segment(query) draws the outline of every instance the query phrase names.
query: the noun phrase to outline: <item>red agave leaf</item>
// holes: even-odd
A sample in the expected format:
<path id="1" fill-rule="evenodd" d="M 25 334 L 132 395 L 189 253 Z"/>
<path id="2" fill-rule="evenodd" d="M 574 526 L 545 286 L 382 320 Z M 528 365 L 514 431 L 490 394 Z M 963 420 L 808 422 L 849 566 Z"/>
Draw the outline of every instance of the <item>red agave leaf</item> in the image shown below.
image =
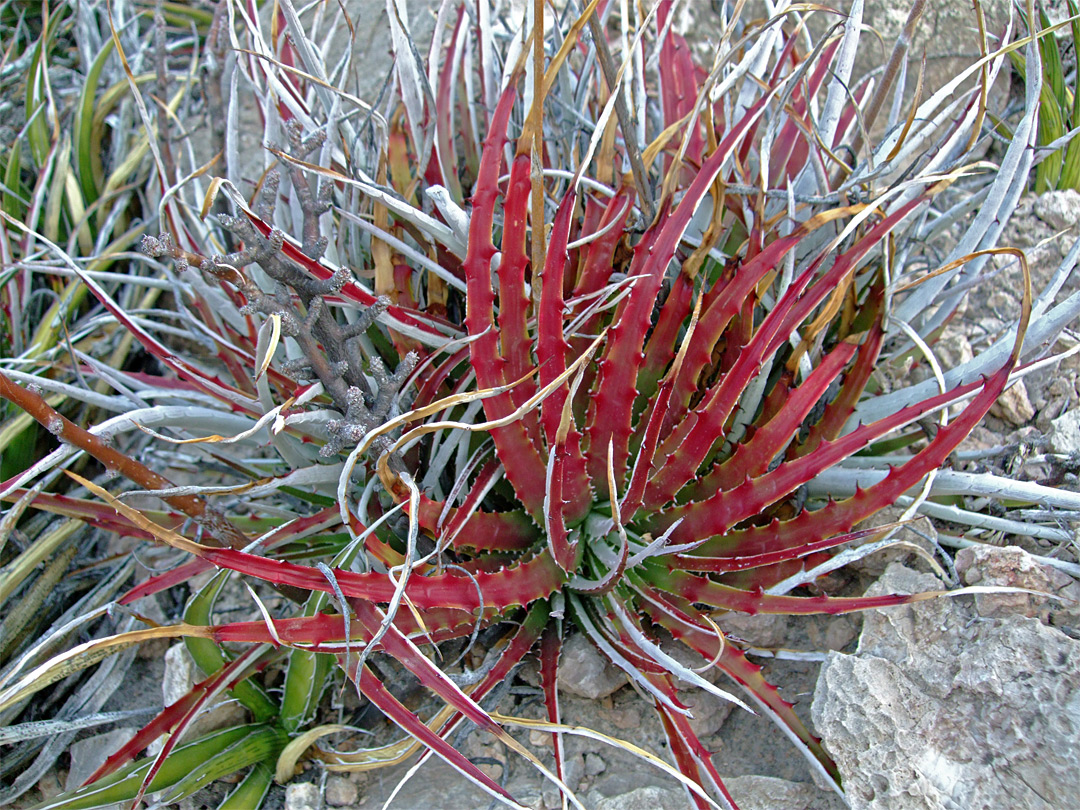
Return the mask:
<path id="1" fill-rule="evenodd" d="M 470 345 L 470 356 L 479 388 L 496 388 L 506 384 L 505 359 L 499 354 L 499 331 L 494 315 L 494 295 L 491 283 L 491 263 L 496 251 L 492 241 L 492 231 L 502 153 L 506 140 L 506 128 L 516 95 L 515 85 L 512 81 L 500 98 L 485 142 L 478 176 L 473 193 L 467 256 L 463 264 L 467 282 L 467 303 L 466 324 L 473 339 Z M 545 487 L 543 473 L 545 466 L 522 421 L 518 420 L 491 431 L 499 457 L 510 480 L 527 510 L 538 522 L 542 522 Z M 502 391 L 484 401 L 485 412 L 492 420 L 504 417 L 516 409 L 510 391 Z"/>
<path id="2" fill-rule="evenodd" d="M 530 298 L 526 291 L 525 278 L 529 262 L 526 239 L 529 196 L 531 192 L 531 158 L 529 154 L 519 154 L 513 160 L 503 206 L 504 217 L 501 258 L 497 273 L 499 282 L 499 308 L 498 321 L 501 338 L 501 352 L 506 361 L 504 382 L 508 383 L 525 378 L 534 369 L 530 352 L 532 340 L 528 332 L 528 310 Z M 513 402 L 518 407 L 537 391 L 531 376 L 511 392 Z M 535 414 L 529 414 L 533 429 L 536 421 Z"/>
<path id="3" fill-rule="evenodd" d="M 695 176 L 674 211 L 662 208 L 650 233 L 658 229 L 654 240 L 643 237 L 636 248 L 629 274 L 644 276 L 637 280 L 627 302 L 620 308 L 610 332 L 597 386 L 592 417 L 589 423 L 589 470 L 595 486 L 606 480 L 608 442 L 612 443 L 616 482 L 625 476 L 629 436 L 632 428 L 630 411 L 636 394 L 636 378 L 643 359 L 642 350 L 646 333 L 651 325 L 651 314 L 666 271 L 699 204 L 730 157 L 736 143 L 761 113 L 767 99 L 760 99 L 726 135 Z"/>
<path id="4" fill-rule="evenodd" d="M 672 533 L 673 542 L 686 542 L 723 534 L 740 522 L 761 513 L 766 507 L 792 492 L 795 488 L 893 430 L 910 423 L 924 414 L 953 401 L 981 386 L 982 390 L 970 401 L 961 414 L 941 429 L 926 447 L 867 491 L 873 493 L 869 498 L 849 499 L 847 510 L 835 510 L 830 516 L 837 517 L 844 513 L 851 522 L 836 531 L 846 531 L 855 523 L 890 504 L 931 470 L 940 467 L 948 456 L 985 414 L 998 397 L 1007 382 L 1014 360 L 1010 358 L 1007 365 L 982 383 L 971 383 L 912 405 L 876 422 L 861 426 L 836 441 L 825 442 L 812 454 L 787 461 L 768 473 L 706 499 L 659 513 L 652 529 L 662 531 L 679 517 L 684 520 Z"/>
<path id="5" fill-rule="evenodd" d="M 738 810 L 737 806 L 712 762 L 713 753 L 706 749 L 691 726 L 689 717 L 672 711 L 662 704 L 657 704 L 657 709 L 676 764 L 684 775 L 701 785 L 711 784 L 715 792 L 721 796 L 727 807 Z M 650 682 L 659 690 L 665 693 L 673 700 L 678 697 L 669 676 L 647 675 Z M 690 796 L 697 806 L 705 810 L 710 805 L 691 791 Z"/>
<path id="6" fill-rule="evenodd" d="M 573 291 L 575 298 L 595 293 L 609 283 L 612 272 L 622 270 L 615 264 L 614 257 L 617 245 L 623 239 L 634 196 L 633 190 L 622 186 L 608 202 L 596 227 L 591 229 L 583 226 L 582 231 L 586 234 L 600 234 L 584 248 L 584 254 Z M 590 197 L 586 203 L 587 214 L 597 205 Z M 582 331 L 588 332 L 592 329 L 587 324 Z"/>
<path id="7" fill-rule="evenodd" d="M 456 770 L 490 794 L 502 798 L 513 807 L 520 807 L 505 790 L 441 737 L 433 731 L 388 691 L 384 685 L 365 664 L 358 677 L 354 666 L 350 676 L 357 684 L 362 694 L 399 727 L 422 743 L 436 755 L 443 759 Z"/>
<path id="8" fill-rule="evenodd" d="M 819 739 L 812 735 L 795 712 L 792 705 L 781 697 L 777 689 L 762 676 L 760 667 L 748 662 L 742 652 L 718 636 L 689 602 L 674 595 L 663 595 L 651 590 L 644 590 L 642 606 L 652 619 L 670 632 L 672 636 L 700 654 L 706 662 L 716 660 L 716 665 L 744 689 L 753 699 L 762 708 L 806 748 L 817 763 L 832 780 L 839 782 L 839 774 L 834 763 L 822 747 Z"/>
<path id="9" fill-rule="evenodd" d="M 562 650 L 561 622 L 557 624 L 549 624 L 545 629 L 541 639 L 539 654 L 540 662 L 540 676 L 547 716 L 550 723 L 558 725 L 562 723 L 558 695 L 557 680 L 558 662 Z M 555 760 L 559 777 L 565 782 L 565 755 L 563 743 L 563 735 L 555 730 L 552 734 Z"/>
<path id="10" fill-rule="evenodd" d="M 467 508 L 447 507 L 444 502 L 432 500 L 421 493 L 418 518 L 421 528 L 431 532 L 437 539 L 452 535 L 454 547 L 466 547 L 478 551 L 523 551 L 535 545 L 540 538 L 537 528 L 523 512 L 493 512 L 475 511 L 470 514 Z"/>
<path id="11" fill-rule="evenodd" d="M 449 573 L 410 577 L 405 596 L 417 607 L 425 609 L 443 608 L 473 611 L 489 607 L 505 610 L 513 606 L 525 605 L 549 595 L 561 585 L 565 576 L 545 550 L 530 559 L 493 573 L 482 572 L 471 576 Z M 215 549 L 189 542 L 178 543 L 173 541 L 175 545 L 211 562 L 218 567 L 237 571 L 278 584 L 288 584 L 311 591 L 334 593 L 334 588 L 320 569 L 279 560 L 266 558 L 232 549 Z M 344 595 L 376 602 L 390 602 L 396 587 L 387 575 L 376 573 L 360 573 L 336 569 L 333 573 Z"/>
<path id="12" fill-rule="evenodd" d="M 847 374 L 835 398 L 827 405 L 821 418 L 811 426 L 805 440 L 792 448 L 789 455 L 795 457 L 808 454 L 818 447 L 822 440 L 835 440 L 853 412 L 869 381 L 876 366 L 884 336 L 882 324 L 883 290 L 879 284 L 870 293 L 874 310 L 874 322 L 864 343 L 860 346 L 857 359 Z"/>
<path id="13" fill-rule="evenodd" d="M 820 278 L 815 280 L 819 266 L 832 253 L 825 253 L 795 280 L 755 333 L 750 343 L 743 348 L 734 364 L 697 407 L 668 437 L 658 452 L 665 460 L 647 489 L 644 502 L 647 508 L 657 509 L 673 498 L 678 490 L 694 477 L 694 473 L 705 460 L 714 443 L 723 435 L 723 426 L 737 404 L 739 397 L 762 365 L 825 298 L 834 293 L 842 281 L 871 249 L 889 234 L 896 225 L 924 201 L 921 197 L 911 201 L 873 227 L 854 247 L 837 257 L 832 265 Z M 841 209 L 811 220 L 803 226 L 807 230 L 837 216 Z"/>
<path id="14" fill-rule="evenodd" d="M 764 474 L 773 460 L 796 433 L 810 410 L 826 393 L 829 386 L 855 354 L 858 345 L 851 342 L 842 342 L 823 358 L 806 380 L 787 396 L 779 413 L 755 431 L 752 437 L 738 445 L 732 455 L 708 474 L 700 478 L 685 489 L 686 496 L 692 499 L 706 498 L 712 493 L 733 488 L 743 483 L 746 476 L 754 477 Z"/>
<path id="15" fill-rule="evenodd" d="M 506 644 L 497 643 L 488 654 L 497 651 L 498 656 L 494 664 L 469 694 L 475 702 L 479 702 L 508 677 L 513 669 L 532 648 L 546 625 L 549 615 L 548 602 L 540 600 L 534 603 L 520 625 Z M 445 740 L 460 724 L 465 717 L 459 712 L 451 716 L 439 732 L 439 737 Z M 433 750 L 428 748 L 421 754 L 418 765 L 434 754 Z"/>
<path id="16" fill-rule="evenodd" d="M 541 419 L 550 452 L 555 454 L 552 478 L 553 493 L 548 500 L 548 507 L 559 510 L 563 523 L 571 526 L 583 520 L 592 505 L 592 496 L 585 470 L 585 461 L 581 451 L 581 438 L 570 414 L 564 414 L 564 406 L 570 395 L 570 383 L 566 381 L 542 402 Z M 569 348 L 563 331 L 565 303 L 563 297 L 564 272 L 568 259 L 566 254 L 571 220 L 576 203 L 576 195 L 572 190 L 564 198 L 559 207 L 550 233 L 542 279 L 542 288 L 538 324 L 537 354 L 541 386 L 545 388 L 566 371 Z M 562 565 L 570 560 L 557 553 L 556 558 Z"/>
<path id="17" fill-rule="evenodd" d="M 161 712 L 107 759 L 81 786 L 86 786 L 115 771 L 134 758 L 162 734 L 173 732 L 163 747 L 143 781 L 141 793 L 150 783 L 168 754 L 181 738 L 183 731 L 191 722 L 210 696 L 235 685 L 249 675 L 247 671 L 261 652 L 258 647 L 253 647 L 208 678 L 192 687 L 190 691 L 175 702 L 164 708 Z"/>
<path id="18" fill-rule="evenodd" d="M 918 600 L 918 595 L 890 594 L 868 597 L 794 596 L 769 594 L 762 591 L 751 592 L 719 583 L 705 575 L 673 570 L 662 571 L 656 566 L 641 573 L 647 581 L 663 592 L 679 596 L 691 603 L 709 605 L 716 608 L 754 615 L 759 614 L 807 615 L 826 614 L 833 615 L 904 604 Z"/>

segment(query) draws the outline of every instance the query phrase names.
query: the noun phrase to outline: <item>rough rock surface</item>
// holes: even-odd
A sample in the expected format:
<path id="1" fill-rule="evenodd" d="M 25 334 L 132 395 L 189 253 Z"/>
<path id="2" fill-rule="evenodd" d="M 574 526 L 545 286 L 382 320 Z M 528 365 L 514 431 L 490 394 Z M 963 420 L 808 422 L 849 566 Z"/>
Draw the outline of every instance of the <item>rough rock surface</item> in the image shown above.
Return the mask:
<path id="1" fill-rule="evenodd" d="M 1023 426 L 1036 415 L 1023 381 L 1018 381 L 1004 392 L 989 410 L 991 414 L 1000 418 L 1012 426 Z"/>
<path id="2" fill-rule="evenodd" d="M 799 783 L 763 776 L 744 776 L 725 780 L 725 784 L 732 798 L 741 810 L 837 810 L 844 807 L 842 800 L 835 794 L 827 793 L 808 783 Z M 687 806 L 687 796 L 681 788 L 663 788 L 652 786 L 635 789 L 626 793 L 601 799 L 595 803 L 595 810 L 684 810 Z"/>
<path id="3" fill-rule="evenodd" d="M 956 557 L 956 569 L 966 586 L 1007 586 L 1048 593 L 1052 592 L 1053 588 L 1048 570 L 1022 549 L 1014 545 L 1002 548 L 972 547 L 960 550 Z M 982 617 L 1003 618 L 1012 615 L 1037 617 L 1050 607 L 1046 599 L 1032 594 L 1018 593 L 989 593 L 975 596 L 975 609 Z"/>
<path id="4" fill-rule="evenodd" d="M 720 617 L 718 624 L 727 635 L 739 638 L 756 647 L 775 647 L 781 645 L 787 637 L 788 616 L 776 614 L 759 614 L 753 615 L 730 613 Z"/>
<path id="5" fill-rule="evenodd" d="M 566 760 L 564 781 L 571 791 L 577 792 L 585 773 L 584 757 L 580 753 Z M 545 781 L 542 786 L 541 793 L 543 801 L 545 807 L 562 807 L 561 792 L 557 786 L 549 781 Z"/>
<path id="6" fill-rule="evenodd" d="M 794 782 L 763 776 L 743 776 L 727 780 L 725 783 L 731 795 L 741 810 L 775 810 L 780 807 L 786 810 L 841 810 L 844 806 L 842 799 L 833 792 L 822 790 L 810 783 Z"/>
<path id="7" fill-rule="evenodd" d="M 558 685 L 560 690 L 578 696 L 591 699 L 603 698 L 613 693 L 626 684 L 626 678 L 619 670 L 609 664 L 583 635 L 572 635 L 567 640 L 563 648 L 559 664 Z"/>
<path id="8" fill-rule="evenodd" d="M 1071 455 L 1080 453 L 1080 410 L 1071 410 L 1051 422 L 1052 426 L 1049 437 L 1050 449 L 1054 452 Z"/>
<path id="9" fill-rule="evenodd" d="M 972 547 L 961 550 L 956 557 L 956 568 L 965 585 L 1008 586 L 1027 589 L 1055 596 L 1052 600 L 1029 594 L 984 594 L 975 596 L 975 607 L 980 616 L 1000 618 L 1013 614 L 1036 618 L 1055 627 L 1068 628 L 1073 638 L 1077 637 L 1075 630 L 1080 614 L 1080 582 L 1058 568 L 1043 564 L 1036 558 L 1017 546 L 1008 546 L 1003 548 Z"/>
<path id="10" fill-rule="evenodd" d="M 321 801 L 318 787 L 312 783 L 306 782 L 304 783 L 294 783 L 287 786 L 285 793 L 285 810 L 321 810 Z"/>
<path id="11" fill-rule="evenodd" d="M 1066 189 L 1053 193 L 1047 193 L 1035 198 L 1033 209 L 1036 215 L 1051 227 L 1061 231 L 1073 228 L 1080 220 L 1080 193 L 1072 189 Z"/>
<path id="12" fill-rule="evenodd" d="M 686 805 L 687 800 L 685 794 L 681 789 L 663 788 L 650 786 L 636 789 L 624 794 L 604 798 L 595 804 L 596 810 L 682 810 Z"/>
<path id="13" fill-rule="evenodd" d="M 852 807 L 886 810 L 970 810 L 1006 808 L 1050 810 L 1074 806 L 1080 791 L 1080 643 L 1034 618 L 1015 614 L 999 617 L 980 615 L 980 607 L 993 614 L 1001 607 L 989 599 L 977 604 L 969 597 L 934 600 L 867 614 L 856 655 L 831 654 L 821 671 L 813 705 L 813 722 L 840 769 Z M 942 588 L 937 578 L 894 563 L 868 593 L 919 592 Z M 979 581 L 993 578 L 986 568 Z M 975 578 L 972 565 L 965 572 Z"/>
<path id="14" fill-rule="evenodd" d="M 1034 293 L 1038 295 L 1052 279 L 1062 261 L 1080 235 L 1080 193 L 1067 189 L 1022 197 L 1012 214 L 999 243 L 1023 249 L 1029 263 Z M 1001 327 L 993 325 L 994 320 L 1003 323 L 1019 311 L 1019 292 L 1022 288 L 1023 272 L 1013 256 L 1002 255 L 992 263 L 1000 269 L 998 275 L 985 278 L 984 292 L 990 292 L 983 307 L 978 294 L 973 302 L 979 304 L 969 315 L 977 320 L 992 316 L 986 327 L 993 329 Z M 1066 281 L 1057 297 L 1059 301 L 1077 289 L 1078 281 L 1074 272 Z"/>
<path id="15" fill-rule="evenodd" d="M 333 807 L 352 807 L 356 805 L 359 794 L 357 785 L 348 775 L 338 774 L 333 774 L 327 777 L 324 794 L 327 805 Z"/>

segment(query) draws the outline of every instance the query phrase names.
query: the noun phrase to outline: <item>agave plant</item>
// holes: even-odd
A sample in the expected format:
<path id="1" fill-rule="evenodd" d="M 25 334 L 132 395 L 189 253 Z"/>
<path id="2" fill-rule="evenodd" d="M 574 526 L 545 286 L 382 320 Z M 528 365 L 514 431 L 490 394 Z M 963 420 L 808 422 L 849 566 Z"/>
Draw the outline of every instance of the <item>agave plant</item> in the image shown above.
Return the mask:
<path id="1" fill-rule="evenodd" d="M 720 47 L 709 71 L 696 66 L 665 1 L 642 19 L 624 19 L 616 67 L 597 2 L 567 24 L 547 27 L 540 7 L 505 27 L 485 6 L 441 5 L 427 67 L 421 63 L 402 14 L 391 14 L 401 104 L 385 117 L 344 90 L 348 60 L 328 70 L 315 44 L 341 20 L 303 17 L 285 0 L 267 35 L 253 7 L 222 4 L 206 27 L 205 103 L 212 121 L 235 126 L 244 94 L 222 92 L 246 81 L 268 128 L 267 170 L 246 198 L 236 132 L 210 126 L 225 165 L 212 179 L 191 148 L 191 171 L 179 170 L 167 120 L 139 107 L 148 129 L 159 121 L 151 181 L 159 217 L 142 248 L 173 286 L 182 328 L 164 329 L 161 313 L 129 313 L 112 291 L 143 283 L 89 272 L 54 241 L 43 240 L 56 263 L 78 276 L 101 305 L 73 336 L 78 346 L 102 321 L 123 326 L 163 370 L 115 370 L 88 353 L 79 372 L 113 386 L 113 396 L 26 370 L 0 375 L 0 395 L 22 407 L 63 444 L 3 485 L 3 495 L 27 506 L 180 550 L 186 559 L 108 602 L 124 623 L 57 653 L 71 627 L 102 619 L 110 608 L 84 605 L 18 654 L 0 680 L 0 712 L 7 723 L 51 683 L 143 639 L 183 637 L 206 677 L 111 756 L 84 786 L 41 807 L 92 807 L 155 793 L 170 802 L 238 769 L 252 769 L 221 807 L 253 807 L 307 755 L 338 771 L 387 766 L 423 748 L 511 807 L 515 798 L 448 742 L 468 720 L 528 759 L 565 792 L 562 735 L 583 732 L 563 725 L 555 686 L 565 634 L 582 633 L 655 704 L 674 762 L 640 754 L 683 782 L 695 807 L 733 804 L 675 689 L 680 680 L 742 704 L 701 674 L 716 667 L 783 728 L 817 771 L 840 790 L 833 764 L 803 721 L 713 619 L 721 613 L 843 613 L 910 602 L 933 594 L 862 597 L 825 594 L 813 581 L 850 557 L 835 550 L 888 532 L 859 526 L 933 475 L 1006 387 L 1023 355 L 1032 295 L 1014 332 L 967 367 L 883 397 L 875 373 L 930 341 L 959 299 L 957 289 L 991 253 L 1013 189 L 1026 181 L 1025 147 L 1033 136 L 1038 87 L 1000 173 L 971 192 L 984 208 L 939 268 L 917 265 L 916 245 L 961 221 L 970 203 L 948 197 L 985 168 L 970 159 L 982 126 L 985 92 L 1008 53 L 998 48 L 970 70 L 976 89 L 958 90 L 964 77 L 903 114 L 895 104 L 885 139 L 850 165 L 841 146 L 870 125 L 891 90 L 903 98 L 902 46 L 878 86 L 849 82 L 862 4 L 833 36 L 808 51 L 774 19 L 761 29 L 723 18 Z M 348 727 L 320 722 L 321 696 L 343 678 L 409 736 L 393 745 L 345 753 L 317 742 Z M 527 722 L 483 709 L 480 704 L 537 647 L 549 722 Z M 482 628 L 503 628 L 483 668 L 460 687 L 423 649 L 477 636 Z M 189 598 L 182 622 L 134 629 L 141 601 L 213 568 L 219 572 Z M 84 453 L 159 497 L 167 509 L 136 510 L 106 477 L 71 471 L 68 492 L 46 491 Z M 392 657 L 444 703 L 420 718 L 379 677 L 372 655 Z M 249 710 L 253 722 L 179 744 L 198 713 L 226 690 Z M 213 604 L 234 572 L 249 585 L 255 620 L 217 622 Z M 519 724 L 554 734 L 555 768 L 541 762 L 507 730 Z M 86 431 L 46 391 L 119 414 Z M 1075 316 L 1076 302 L 1048 308 L 1031 330 L 1041 344 Z M 168 480 L 164 467 L 180 451 L 203 464 L 191 484 Z M 873 462 L 891 452 L 879 478 L 861 489 L 847 459 Z M 280 698 L 266 690 L 262 674 L 272 664 L 286 667 Z M 155 77 L 165 98 L 172 74 L 160 44 Z M 135 757 L 164 733 L 169 740 L 146 760 Z M 148 34 L 164 41 L 164 17 Z M 362 126 L 340 103 L 367 115 Z"/>

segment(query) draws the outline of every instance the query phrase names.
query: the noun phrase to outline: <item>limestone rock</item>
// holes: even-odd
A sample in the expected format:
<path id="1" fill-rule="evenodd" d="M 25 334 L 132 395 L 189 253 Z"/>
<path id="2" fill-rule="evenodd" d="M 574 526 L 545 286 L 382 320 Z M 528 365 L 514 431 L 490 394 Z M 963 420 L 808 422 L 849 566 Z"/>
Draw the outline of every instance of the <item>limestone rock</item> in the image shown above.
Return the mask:
<path id="1" fill-rule="evenodd" d="M 776 778 L 757 775 L 749 775 L 725 780 L 725 784 L 735 802 L 741 810 L 774 810 L 779 807 L 788 810 L 842 810 L 844 806 L 843 800 L 834 792 L 826 792 L 811 783 L 792 782 Z"/>
<path id="2" fill-rule="evenodd" d="M 1019 547 L 1009 546 L 1004 548 L 984 547 L 968 547 L 957 553 L 956 568 L 966 585 L 1006 586 L 1051 593 L 1053 588 L 1049 574 L 1032 556 Z M 1043 597 L 1022 593 L 997 593 L 975 595 L 975 610 L 983 617 L 1002 618 L 1012 615 L 1035 617 L 1048 609 L 1047 600 Z"/>
<path id="3" fill-rule="evenodd" d="M 1080 193 L 1072 189 L 1058 191 L 1053 191 L 1042 194 L 1035 199 L 1034 212 L 1039 218 L 1056 230 L 1066 230 L 1080 222 Z"/>
<path id="4" fill-rule="evenodd" d="M 162 684 L 162 689 L 164 705 L 169 706 L 179 700 L 190 691 L 197 679 L 194 662 L 187 650 L 184 643 L 176 643 L 165 652 L 165 671 Z"/>
<path id="5" fill-rule="evenodd" d="M 612 694 L 626 684 L 626 678 L 620 671 L 606 661 L 591 643 L 583 635 L 577 634 L 569 637 L 564 644 L 559 662 L 558 681 L 559 689 L 567 693 L 590 699 L 597 699 Z"/>
<path id="6" fill-rule="evenodd" d="M 753 615 L 734 613 L 728 613 L 718 618 L 717 623 L 726 635 L 734 636 L 754 646 L 767 648 L 781 646 L 787 638 L 788 617 L 777 614 L 765 614 L 761 613 Z"/>
<path id="7" fill-rule="evenodd" d="M 813 721 L 840 770 L 852 808 L 874 810 L 988 810 L 1006 807 L 1021 810 L 1049 810 L 1072 806 L 1080 792 L 1080 644 L 1059 631 L 1025 616 L 981 618 L 968 597 L 941 599 L 867 613 L 857 655 L 830 654 L 819 677 L 812 710 Z M 912 593 L 941 589 L 938 579 L 894 563 L 867 594 Z"/>
<path id="8" fill-rule="evenodd" d="M 477 729 L 467 737 L 460 750 L 469 759 L 487 776 L 497 781 L 503 778 L 507 771 L 507 758 L 505 746 L 500 742 L 490 735 Z M 534 744 L 533 732 L 529 732 L 530 744 Z M 550 745 L 550 734 L 546 734 L 548 738 L 545 742 Z"/>
<path id="9" fill-rule="evenodd" d="M 691 729 L 700 739 L 705 739 L 717 733 L 735 707 L 734 703 L 709 693 L 704 688 L 695 687 L 678 691 L 678 699 L 689 708 L 692 713 L 689 723 Z"/>
<path id="10" fill-rule="evenodd" d="M 1074 409 L 1051 421 L 1049 440 L 1050 447 L 1053 452 L 1070 455 L 1080 453 L 1080 409 Z"/>
<path id="11" fill-rule="evenodd" d="M 603 798 L 595 804 L 596 810 L 684 810 L 687 806 L 687 798 L 684 791 L 680 788 L 661 788 L 653 786 L 649 786 L 636 789 L 624 794 Z"/>
<path id="12" fill-rule="evenodd" d="M 358 799 L 358 787 L 347 775 L 339 774 L 332 774 L 327 777 L 325 788 L 325 794 L 326 804 L 331 807 L 354 807 Z"/>
<path id="13" fill-rule="evenodd" d="M 723 781 L 740 810 L 841 810 L 844 806 L 842 799 L 834 793 L 827 793 L 810 783 L 798 783 L 765 776 L 741 776 Z M 650 786 L 636 789 L 626 793 L 601 799 L 595 804 L 596 810 L 683 810 L 688 806 L 685 790 L 676 787 L 664 788 Z"/>
<path id="14" fill-rule="evenodd" d="M 564 781 L 570 790 L 576 793 L 585 773 L 584 756 L 579 753 L 566 759 Z M 553 810 L 562 807 L 562 793 L 552 781 L 544 780 L 541 790 L 544 807 Z"/>
<path id="15" fill-rule="evenodd" d="M 997 401 L 990 409 L 990 413 L 1014 426 L 1022 426 L 1035 417 L 1035 411 L 1031 403 L 1023 381 L 1018 381 L 1000 395 Z"/>
<path id="16" fill-rule="evenodd" d="M 584 762 L 586 776 L 595 776 L 603 773 L 606 769 L 606 763 L 600 755 L 590 752 L 585 755 Z"/>
<path id="17" fill-rule="evenodd" d="M 1056 627 L 1075 627 L 1080 616 L 1080 582 L 1064 571 L 1043 563 L 1019 547 L 1009 546 L 1003 548 L 976 546 L 959 551 L 956 558 L 956 568 L 966 585 L 991 585 L 1022 588 L 1052 595 L 1051 599 L 1030 594 L 988 594 L 975 596 L 976 611 L 983 617 L 1003 618 L 1014 614 L 1037 618 Z"/>
<path id="18" fill-rule="evenodd" d="M 312 783 L 293 783 L 286 786 L 285 797 L 285 810 L 321 810 L 321 801 L 318 786 Z"/>
<path id="19" fill-rule="evenodd" d="M 933 348 L 935 355 L 944 369 L 952 369 L 971 361 L 974 357 L 974 353 L 968 337 L 955 329 L 951 330 L 947 328 L 943 337 L 934 343 Z"/>
<path id="20" fill-rule="evenodd" d="M 843 649 L 854 639 L 858 632 L 858 627 L 854 620 L 847 616 L 837 616 L 828 623 L 825 636 L 825 645 L 828 650 L 838 651 Z"/>

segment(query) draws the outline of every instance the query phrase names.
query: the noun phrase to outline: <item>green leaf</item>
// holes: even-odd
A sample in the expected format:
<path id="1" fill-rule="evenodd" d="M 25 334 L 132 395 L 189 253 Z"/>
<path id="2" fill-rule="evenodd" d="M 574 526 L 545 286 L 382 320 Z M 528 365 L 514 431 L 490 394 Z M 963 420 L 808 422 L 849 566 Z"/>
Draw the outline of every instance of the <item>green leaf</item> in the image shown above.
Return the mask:
<path id="1" fill-rule="evenodd" d="M 264 761 L 255 764 L 239 786 L 219 805 L 218 810 L 250 810 L 260 807 L 273 781 L 274 772 L 272 767 Z"/>
<path id="2" fill-rule="evenodd" d="M 12 439 L 0 454 L 0 479 L 7 480 L 19 474 L 30 467 L 39 456 L 35 451 L 38 440 L 42 433 L 40 426 L 34 422 Z M 15 410 L 14 406 L 10 406 L 10 410 Z"/>
<path id="3" fill-rule="evenodd" d="M 328 680 L 334 661 L 334 656 L 326 653 L 315 653 L 300 649 L 291 649 L 289 654 L 280 712 L 282 725 L 289 733 L 295 733 L 313 717 Z M 313 595 L 307 600 L 302 616 L 314 616 L 328 604 L 328 596 L 321 592 Z"/>
<path id="4" fill-rule="evenodd" d="M 167 24 L 179 27 L 185 31 L 189 31 L 193 22 L 200 34 L 205 34 L 213 20 L 213 13 L 205 9 L 197 8 L 185 3 L 171 2 L 162 2 L 160 7 Z"/>
<path id="5" fill-rule="evenodd" d="M 1074 54 L 1080 46 L 1080 8 L 1077 7 L 1075 0 L 1067 0 L 1067 6 L 1071 17 L 1073 18 L 1071 22 L 1071 31 L 1073 42 Z M 1075 126 L 1080 122 L 1080 94 L 1075 86 L 1072 89 L 1072 106 L 1070 122 L 1070 127 Z"/>
<path id="6" fill-rule="evenodd" d="M 169 801 L 175 801 L 191 794 L 203 786 L 247 766 L 274 758 L 285 744 L 286 736 L 280 729 L 262 724 L 252 724 L 218 731 L 176 749 L 163 763 L 149 784 L 148 793 L 170 788 Z M 59 795 L 36 806 L 33 810 L 88 810 L 134 799 L 153 762 L 152 756 L 129 765 L 87 787 Z"/>
<path id="7" fill-rule="evenodd" d="M 1080 139 L 1074 136 L 1066 149 L 1059 186 L 1062 190 L 1070 188 L 1080 191 Z M 1071 93 L 1071 107 L 1066 110 L 1068 116 L 1067 128 L 1071 129 L 1080 124 L 1080 93 L 1074 85 L 1066 90 Z M 1067 5 L 1070 16 L 1074 18 L 1071 22 L 1071 29 L 1074 53 L 1080 46 L 1080 10 L 1074 0 L 1067 0 Z"/>
<path id="8" fill-rule="evenodd" d="M 221 572 L 216 576 L 190 600 L 184 614 L 184 622 L 196 625 L 209 625 L 214 602 L 228 578 L 228 572 Z M 249 679 L 240 682 L 229 693 L 249 709 L 256 720 L 265 721 L 278 715 L 280 709 L 262 688 Z M 225 651 L 212 640 L 187 637 L 184 642 L 194 661 L 205 674 L 211 675 L 228 662 Z"/>
<path id="9" fill-rule="evenodd" d="M 1080 138 L 1074 136 L 1066 149 L 1062 164 L 1061 172 L 1057 186 L 1059 190 L 1071 189 L 1080 191 Z"/>

